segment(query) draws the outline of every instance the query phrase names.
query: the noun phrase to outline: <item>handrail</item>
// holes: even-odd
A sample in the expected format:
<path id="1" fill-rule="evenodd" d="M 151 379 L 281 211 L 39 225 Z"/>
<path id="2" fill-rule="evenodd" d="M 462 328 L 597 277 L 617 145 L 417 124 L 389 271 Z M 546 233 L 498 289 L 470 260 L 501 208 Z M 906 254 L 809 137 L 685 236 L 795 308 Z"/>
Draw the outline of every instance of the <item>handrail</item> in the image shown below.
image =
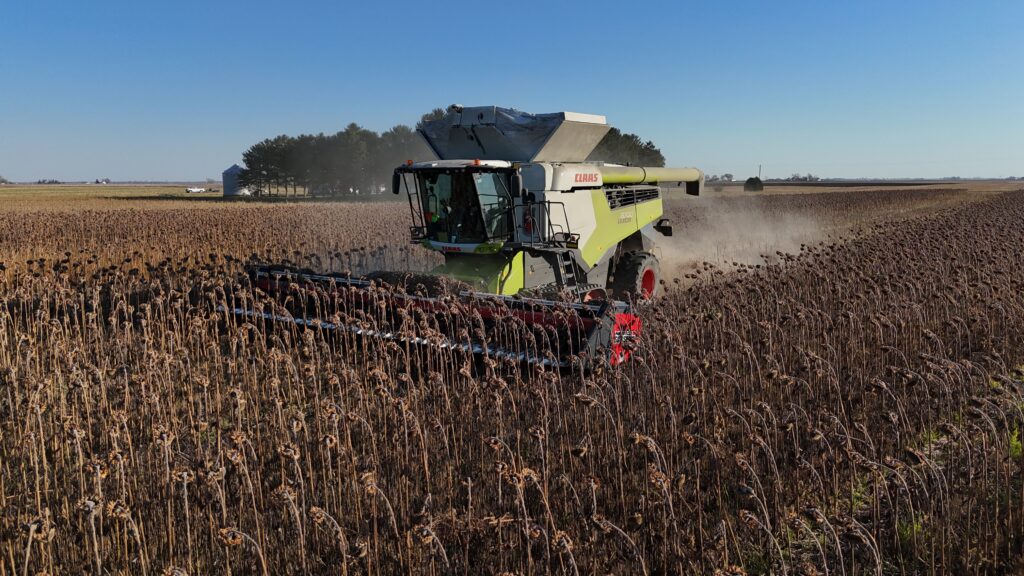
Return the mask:
<path id="1" fill-rule="evenodd" d="M 567 211 L 563 202 L 539 201 L 520 205 L 514 208 L 523 211 L 528 211 L 535 222 L 543 217 L 542 228 L 539 233 L 536 231 L 527 235 L 521 221 L 516 221 L 516 229 L 520 232 L 518 244 L 532 248 L 547 248 L 560 246 L 554 239 L 557 234 L 562 234 L 566 237 L 572 237 L 572 232 L 568 225 Z M 559 206 L 562 212 L 562 221 L 566 225 L 556 224 L 551 219 L 552 206 Z M 540 209 L 540 214 L 536 214 L 535 209 Z"/>

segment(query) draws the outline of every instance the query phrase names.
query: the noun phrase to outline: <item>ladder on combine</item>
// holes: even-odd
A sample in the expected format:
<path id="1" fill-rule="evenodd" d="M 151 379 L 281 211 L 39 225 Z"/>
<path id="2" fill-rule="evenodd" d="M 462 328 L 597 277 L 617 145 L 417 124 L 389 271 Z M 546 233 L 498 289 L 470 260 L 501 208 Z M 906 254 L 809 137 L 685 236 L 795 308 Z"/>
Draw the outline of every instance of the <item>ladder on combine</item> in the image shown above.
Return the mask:
<path id="1" fill-rule="evenodd" d="M 570 251 L 565 250 L 556 252 L 556 256 L 561 284 L 565 289 L 574 290 L 580 283 L 580 272 Z"/>
<path id="2" fill-rule="evenodd" d="M 554 254 L 557 264 L 556 268 L 559 276 L 560 289 L 573 295 L 582 301 L 586 301 L 589 294 L 595 290 L 604 290 L 603 285 L 591 283 L 582 269 L 576 262 L 573 251 L 567 250 L 559 250 Z"/>

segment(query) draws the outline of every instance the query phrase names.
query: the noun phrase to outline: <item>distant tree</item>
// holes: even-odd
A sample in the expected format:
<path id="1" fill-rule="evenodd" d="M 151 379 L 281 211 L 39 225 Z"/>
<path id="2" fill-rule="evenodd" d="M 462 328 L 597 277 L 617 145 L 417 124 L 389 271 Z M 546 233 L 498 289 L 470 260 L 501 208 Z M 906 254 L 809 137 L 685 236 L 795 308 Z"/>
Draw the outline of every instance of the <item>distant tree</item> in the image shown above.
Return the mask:
<path id="1" fill-rule="evenodd" d="M 721 175 L 721 180 L 725 182 L 732 182 L 734 178 L 734 175 L 730 173 L 726 173 Z"/>
<path id="2" fill-rule="evenodd" d="M 421 128 L 424 123 L 426 122 L 443 119 L 446 114 L 446 110 L 442 108 L 435 108 L 429 112 L 422 115 L 420 120 L 416 126 L 417 129 Z"/>
<path id="3" fill-rule="evenodd" d="M 286 196 L 288 193 L 288 187 L 292 180 L 290 175 L 286 166 L 286 160 L 289 154 L 289 150 L 294 146 L 294 138 L 284 135 L 279 135 L 271 141 L 270 154 L 271 179 L 275 186 L 275 190 L 278 191 L 283 187 Z"/>
<path id="4" fill-rule="evenodd" d="M 239 183 L 243 186 L 254 190 L 257 195 L 269 194 L 271 185 L 275 183 L 280 173 L 277 163 L 279 154 L 277 150 L 279 139 L 265 139 L 246 150 L 242 155 L 245 168 L 239 175 Z"/>
<path id="5" fill-rule="evenodd" d="M 344 131 L 337 133 L 331 158 L 336 184 L 335 190 L 339 190 L 343 193 L 350 191 L 360 191 L 368 184 L 369 172 L 368 167 L 371 151 L 375 146 L 375 141 L 379 136 L 375 133 L 364 129 L 357 124 L 351 122 Z"/>
<path id="6" fill-rule="evenodd" d="M 723 184 L 725 181 L 723 176 L 713 174 L 709 176 L 705 176 L 705 183 L 710 184 L 715 191 L 722 191 L 724 188 Z"/>
<path id="7" fill-rule="evenodd" d="M 0 177 L 0 184 L 8 184 L 9 182 L 7 179 L 1 176 Z"/>
<path id="8" fill-rule="evenodd" d="M 393 169 L 409 160 L 420 160 L 432 157 L 432 153 L 422 138 L 410 127 L 403 125 L 397 125 L 387 131 L 383 132 L 380 136 L 371 167 L 372 173 L 381 183 L 388 183 Z"/>
<path id="9" fill-rule="evenodd" d="M 661 167 L 665 165 L 665 159 L 661 151 L 650 141 L 644 142 L 636 134 L 624 134 L 616 128 L 611 128 L 588 158 L 588 160 L 635 166 Z"/>
<path id="10" fill-rule="evenodd" d="M 378 192 L 389 180 L 394 168 L 410 159 L 419 160 L 430 158 L 430 151 L 412 128 L 399 124 L 381 135 L 352 123 L 343 130 L 332 135 L 301 135 L 297 137 L 283 136 L 264 140 L 250 147 L 242 154 L 245 167 L 239 176 L 240 184 L 248 187 L 260 194 L 268 194 L 284 190 L 284 194 L 297 194 L 302 187 L 302 193 L 324 195 L 346 194 L 351 190 L 363 193 Z M 436 114 L 437 110 L 424 117 Z"/>
<path id="11" fill-rule="evenodd" d="M 795 182 L 816 182 L 820 180 L 820 178 L 810 173 L 803 175 L 799 173 L 794 173 L 788 178 L 784 181 Z"/>
<path id="12" fill-rule="evenodd" d="M 238 177 L 241 185 L 255 190 L 258 195 L 280 192 L 282 188 L 287 196 L 290 185 L 294 193 L 297 182 L 296 174 L 290 168 L 288 164 L 293 155 L 293 150 L 297 145 L 296 139 L 286 135 L 280 135 L 272 139 L 266 139 L 254 145 L 242 154 L 245 167 Z"/>
<path id="13" fill-rule="evenodd" d="M 293 193 L 297 193 L 297 188 L 301 185 L 304 194 L 308 194 L 310 184 L 314 178 L 317 153 L 317 136 L 303 134 L 291 140 L 283 155 L 283 168 L 288 175 L 293 189 Z"/>

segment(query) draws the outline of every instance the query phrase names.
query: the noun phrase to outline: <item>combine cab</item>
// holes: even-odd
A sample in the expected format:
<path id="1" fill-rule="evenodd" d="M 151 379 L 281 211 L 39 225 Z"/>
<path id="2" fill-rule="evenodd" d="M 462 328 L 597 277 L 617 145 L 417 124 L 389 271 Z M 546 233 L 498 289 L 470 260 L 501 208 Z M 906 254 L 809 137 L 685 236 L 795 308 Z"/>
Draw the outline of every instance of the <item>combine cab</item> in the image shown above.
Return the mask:
<path id="1" fill-rule="evenodd" d="M 277 299 L 275 310 L 235 309 L 235 314 L 423 345 L 439 346 L 519 361 L 566 367 L 574 357 L 587 361 L 602 357 L 613 364 L 627 360 L 642 323 L 631 307 L 659 293 L 660 271 L 654 249 L 656 234 L 671 235 L 671 227 L 663 215 L 661 182 L 680 183 L 688 194 L 699 195 L 704 175 L 696 169 L 626 167 L 585 161 L 609 129 L 603 116 L 569 113 L 533 115 L 495 107 L 464 108 L 452 105 L 444 118 L 424 124 L 419 131 L 439 160 L 402 165 L 394 171 L 393 193 L 406 195 L 412 215 L 411 242 L 442 253 L 446 261 L 427 276 L 396 273 L 380 273 L 357 279 L 272 266 L 253 266 L 249 274 L 255 286 Z"/>

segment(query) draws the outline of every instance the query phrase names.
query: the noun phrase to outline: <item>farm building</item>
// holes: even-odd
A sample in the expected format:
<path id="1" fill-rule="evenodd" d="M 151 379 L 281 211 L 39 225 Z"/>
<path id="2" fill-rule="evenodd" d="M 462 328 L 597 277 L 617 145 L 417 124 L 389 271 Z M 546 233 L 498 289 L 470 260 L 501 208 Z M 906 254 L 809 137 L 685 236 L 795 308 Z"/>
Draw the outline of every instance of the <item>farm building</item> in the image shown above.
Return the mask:
<path id="1" fill-rule="evenodd" d="M 252 194 L 248 189 L 239 185 L 239 175 L 243 169 L 235 163 L 230 167 L 222 172 L 222 178 L 223 192 L 224 196 L 248 196 Z"/>

